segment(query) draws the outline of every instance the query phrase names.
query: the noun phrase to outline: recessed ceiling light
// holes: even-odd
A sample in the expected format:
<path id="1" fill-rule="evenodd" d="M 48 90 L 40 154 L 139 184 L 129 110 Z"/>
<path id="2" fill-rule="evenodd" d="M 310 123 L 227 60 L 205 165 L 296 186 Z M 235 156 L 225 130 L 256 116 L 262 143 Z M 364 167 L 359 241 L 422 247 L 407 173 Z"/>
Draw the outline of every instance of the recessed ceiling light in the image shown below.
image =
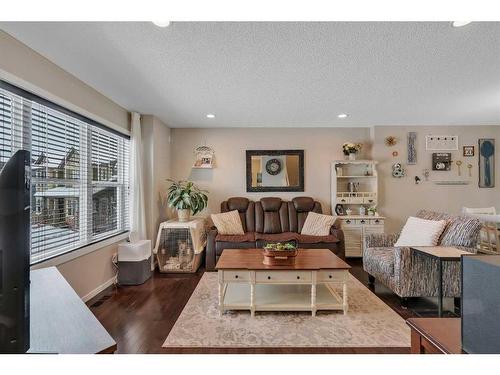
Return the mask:
<path id="1" fill-rule="evenodd" d="M 164 28 L 169 26 L 171 22 L 169 21 L 152 21 L 153 24 L 159 27 Z"/>
<path id="2" fill-rule="evenodd" d="M 344 119 L 348 117 L 350 115 L 343 113 L 339 114 L 337 117 L 340 119 Z"/>
<path id="3" fill-rule="evenodd" d="M 206 115 L 207 118 L 212 119 L 216 117 L 215 114 L 210 114 L 210 113 Z"/>
<path id="4" fill-rule="evenodd" d="M 472 22 L 470 21 L 453 21 L 452 24 L 452 26 L 457 28 L 460 27 L 468 25 L 468 24 Z"/>

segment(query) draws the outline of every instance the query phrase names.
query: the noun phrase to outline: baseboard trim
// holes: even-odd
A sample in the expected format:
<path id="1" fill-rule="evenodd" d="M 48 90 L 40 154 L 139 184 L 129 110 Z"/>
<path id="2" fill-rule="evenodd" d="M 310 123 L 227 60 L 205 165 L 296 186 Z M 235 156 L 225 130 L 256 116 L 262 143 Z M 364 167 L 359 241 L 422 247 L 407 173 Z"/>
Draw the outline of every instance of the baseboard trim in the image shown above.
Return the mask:
<path id="1" fill-rule="evenodd" d="M 85 303 L 110 286 L 114 284 L 116 284 L 117 280 L 116 279 L 116 275 L 112 277 L 112 278 L 100 285 L 96 288 L 81 298 L 84 303 Z"/>

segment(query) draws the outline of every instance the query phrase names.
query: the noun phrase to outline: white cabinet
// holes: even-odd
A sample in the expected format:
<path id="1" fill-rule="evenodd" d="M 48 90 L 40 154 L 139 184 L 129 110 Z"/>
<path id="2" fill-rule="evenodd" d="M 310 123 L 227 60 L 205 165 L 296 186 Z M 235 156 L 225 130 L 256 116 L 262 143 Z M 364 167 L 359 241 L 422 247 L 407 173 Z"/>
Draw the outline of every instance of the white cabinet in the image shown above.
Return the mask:
<path id="1" fill-rule="evenodd" d="M 377 162 L 372 160 L 358 160 L 354 161 L 346 160 L 340 160 L 332 162 L 331 175 L 331 206 L 332 214 L 336 214 L 336 206 L 341 204 L 344 214 L 338 216 L 341 227 L 344 233 L 345 243 L 346 257 L 361 257 L 363 252 L 364 238 L 367 234 L 376 233 L 384 233 L 384 217 L 380 216 L 359 215 L 361 206 L 365 208 L 365 212 L 371 207 L 376 207 L 378 203 L 378 183 Z M 346 215 L 346 210 L 351 210 L 350 214 Z"/>
<path id="2" fill-rule="evenodd" d="M 364 245 L 364 237 L 369 234 L 380 233 L 384 233 L 384 218 L 378 217 L 371 217 L 369 216 L 365 217 L 357 216 L 349 217 L 345 217 L 339 218 L 339 222 L 344 234 L 345 250 L 346 257 L 362 257 Z"/>

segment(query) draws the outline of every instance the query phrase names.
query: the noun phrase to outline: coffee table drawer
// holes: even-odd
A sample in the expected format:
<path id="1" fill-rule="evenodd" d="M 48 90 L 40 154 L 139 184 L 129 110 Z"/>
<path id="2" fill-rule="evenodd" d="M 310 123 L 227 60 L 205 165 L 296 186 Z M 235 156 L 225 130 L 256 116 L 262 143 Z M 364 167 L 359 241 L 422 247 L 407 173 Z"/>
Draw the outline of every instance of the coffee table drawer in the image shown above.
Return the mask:
<path id="1" fill-rule="evenodd" d="M 317 279 L 318 282 L 338 282 L 343 281 L 345 276 L 345 272 L 344 271 L 332 270 L 323 270 L 318 272 Z"/>
<path id="2" fill-rule="evenodd" d="M 246 282 L 250 281 L 250 272 L 246 270 L 229 270 L 231 271 L 224 270 L 223 272 L 223 276 L 224 282 L 238 282 L 238 281 L 242 282 Z"/>
<path id="3" fill-rule="evenodd" d="M 279 282 L 288 283 L 296 283 L 311 282 L 311 271 L 256 271 L 256 282 L 261 283 L 281 283 Z"/>

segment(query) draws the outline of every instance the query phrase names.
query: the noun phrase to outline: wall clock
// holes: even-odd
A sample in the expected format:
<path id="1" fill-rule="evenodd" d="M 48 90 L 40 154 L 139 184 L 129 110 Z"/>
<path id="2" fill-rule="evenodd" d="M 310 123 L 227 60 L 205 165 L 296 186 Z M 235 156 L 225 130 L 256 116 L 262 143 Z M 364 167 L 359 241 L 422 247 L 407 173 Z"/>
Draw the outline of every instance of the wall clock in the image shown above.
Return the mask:
<path id="1" fill-rule="evenodd" d="M 276 175 L 280 173 L 282 168 L 281 162 L 279 159 L 273 158 L 266 163 L 266 170 L 268 174 L 272 175 Z"/>

